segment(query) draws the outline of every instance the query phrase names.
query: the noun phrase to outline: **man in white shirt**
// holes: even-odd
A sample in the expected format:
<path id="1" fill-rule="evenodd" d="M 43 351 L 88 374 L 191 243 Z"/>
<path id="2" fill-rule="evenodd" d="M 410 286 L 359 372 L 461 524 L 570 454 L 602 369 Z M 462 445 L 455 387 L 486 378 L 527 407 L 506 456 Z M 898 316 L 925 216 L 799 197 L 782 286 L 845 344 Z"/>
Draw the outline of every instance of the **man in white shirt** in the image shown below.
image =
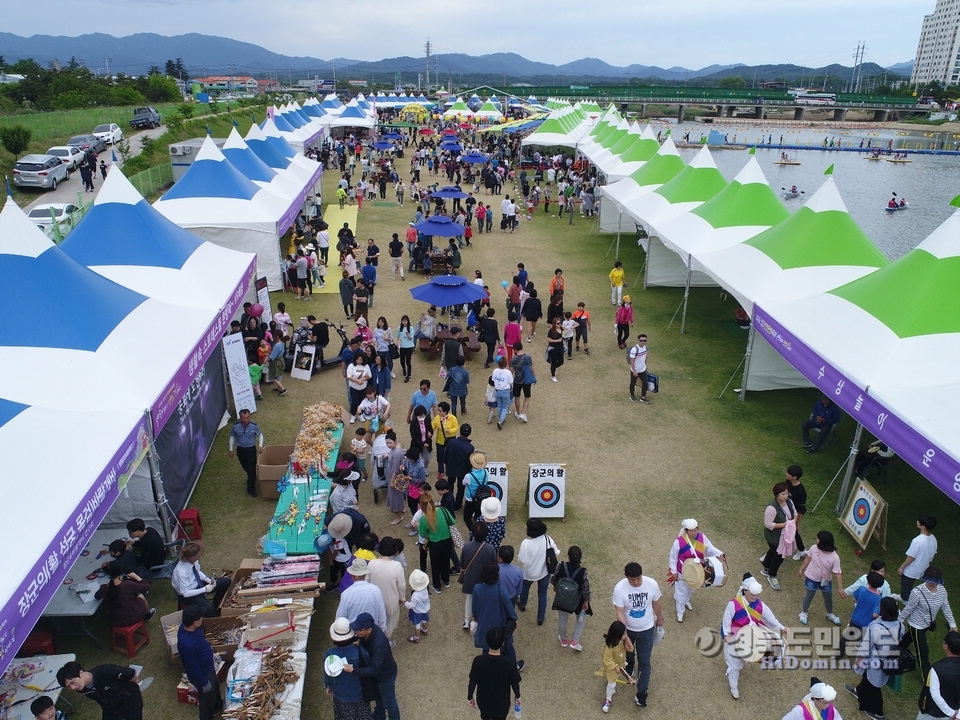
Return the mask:
<path id="1" fill-rule="evenodd" d="M 906 553 L 906 558 L 897 571 L 901 578 L 899 600 L 905 603 L 908 599 L 913 586 L 918 582 L 937 553 L 938 545 L 936 537 L 932 535 L 932 530 L 938 525 L 936 519 L 932 515 L 922 514 L 917 518 L 917 526 L 920 531 L 919 535 L 913 539 Z"/>
<path id="2" fill-rule="evenodd" d="M 648 381 L 647 370 L 647 337 L 645 333 L 641 333 L 638 337 L 637 345 L 632 348 L 629 352 L 627 360 L 631 373 L 630 390 L 630 400 L 636 403 L 635 389 L 638 379 L 641 384 L 641 393 L 639 401 L 648 405 L 651 401 L 647 399 L 647 385 Z"/>
<path id="3" fill-rule="evenodd" d="M 501 210 L 502 218 L 501 231 L 505 230 L 507 226 L 510 208 L 512 204 L 509 194 L 506 194 L 501 204 Z"/>
<path id="4" fill-rule="evenodd" d="M 386 614 L 383 595 L 378 587 L 368 582 L 369 566 L 366 560 L 356 557 L 347 569 L 355 581 L 342 594 L 336 616 L 345 618 L 351 622 L 355 621 L 360 614 L 366 612 L 372 616 L 376 625 L 386 634 L 387 630 Z"/>
<path id="5" fill-rule="evenodd" d="M 636 703 L 641 707 L 646 707 L 651 670 L 650 659 L 654 642 L 655 627 L 664 626 L 661 595 L 658 583 L 652 578 L 643 576 L 641 564 L 634 562 L 626 564 L 624 571 L 625 578 L 615 586 L 612 597 L 612 602 L 616 609 L 617 617 L 626 627 L 627 633 L 634 645 L 634 651 L 626 654 L 626 672 L 632 676 L 635 660 L 638 666 L 638 673 Z"/>
<path id="6" fill-rule="evenodd" d="M 183 605 L 195 605 L 199 607 L 203 617 L 215 617 L 222 601 L 230 586 L 230 578 L 222 577 L 215 580 L 201 572 L 199 561 L 205 549 L 203 541 L 192 541 L 186 543 L 181 550 L 179 562 L 175 566 L 171 576 L 171 584 L 177 596 L 178 601 Z M 205 596 L 210 593 L 214 593 L 212 602 Z"/>

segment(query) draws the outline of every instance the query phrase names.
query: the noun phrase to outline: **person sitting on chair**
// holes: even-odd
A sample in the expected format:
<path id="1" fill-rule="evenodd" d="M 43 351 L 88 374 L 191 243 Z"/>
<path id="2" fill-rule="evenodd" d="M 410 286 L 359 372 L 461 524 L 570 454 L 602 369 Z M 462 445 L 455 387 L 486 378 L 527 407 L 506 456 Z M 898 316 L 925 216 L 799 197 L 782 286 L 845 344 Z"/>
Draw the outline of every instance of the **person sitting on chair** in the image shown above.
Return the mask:
<path id="1" fill-rule="evenodd" d="M 876 440 L 870 444 L 865 450 L 858 450 L 854 463 L 854 474 L 859 479 L 863 479 L 868 472 L 874 468 L 882 469 L 888 463 L 891 458 L 895 456 L 895 452 L 880 440 Z"/>
<path id="2" fill-rule="evenodd" d="M 829 397 L 825 396 L 814 405 L 812 416 L 801 425 L 802 431 L 803 447 L 810 453 L 815 453 L 821 446 L 836 424 L 840 421 L 840 411 Z M 819 430 L 819 435 L 814 443 L 810 443 L 809 432 L 814 428 Z"/>
<path id="3" fill-rule="evenodd" d="M 180 559 L 173 571 L 171 578 L 171 584 L 177 595 L 178 602 L 183 606 L 196 605 L 200 607 L 204 617 L 214 617 L 219 615 L 219 607 L 230 586 L 230 578 L 224 577 L 213 579 L 207 576 L 201 571 L 199 561 L 205 549 L 202 541 L 192 541 L 185 544 L 180 554 Z M 209 593 L 214 593 L 213 602 L 205 597 Z"/>
<path id="4" fill-rule="evenodd" d="M 108 619 L 111 627 L 127 627 L 142 621 L 151 619 L 156 613 L 156 609 L 150 607 L 145 595 L 150 589 L 150 582 L 144 580 L 136 573 L 124 573 L 117 567 L 112 566 L 106 569 L 111 579 L 109 583 L 101 586 L 95 594 L 96 599 L 106 599 L 108 607 Z"/>

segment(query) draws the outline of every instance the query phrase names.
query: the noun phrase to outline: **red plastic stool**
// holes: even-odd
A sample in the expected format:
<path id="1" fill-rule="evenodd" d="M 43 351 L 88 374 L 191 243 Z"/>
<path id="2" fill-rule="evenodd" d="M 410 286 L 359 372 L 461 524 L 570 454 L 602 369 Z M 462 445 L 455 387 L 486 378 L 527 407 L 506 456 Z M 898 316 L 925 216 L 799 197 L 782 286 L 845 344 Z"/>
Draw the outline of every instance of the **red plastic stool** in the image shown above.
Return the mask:
<path id="1" fill-rule="evenodd" d="M 203 532 L 203 528 L 198 509 L 192 509 L 188 508 L 181 511 L 178 515 L 178 539 L 186 537 L 193 541 L 197 541 L 202 540 Z"/>
<path id="2" fill-rule="evenodd" d="M 111 627 L 111 646 L 113 651 L 125 652 L 130 658 L 134 658 L 138 650 L 150 642 L 145 622 L 141 621 L 132 625 L 123 627 Z M 137 636 L 138 632 L 140 635 L 139 639 Z"/>
<path id="3" fill-rule="evenodd" d="M 21 657 L 29 657 L 40 654 L 55 655 L 57 654 L 52 634 L 46 631 L 39 630 L 33 630 L 28 636 L 17 655 Z"/>

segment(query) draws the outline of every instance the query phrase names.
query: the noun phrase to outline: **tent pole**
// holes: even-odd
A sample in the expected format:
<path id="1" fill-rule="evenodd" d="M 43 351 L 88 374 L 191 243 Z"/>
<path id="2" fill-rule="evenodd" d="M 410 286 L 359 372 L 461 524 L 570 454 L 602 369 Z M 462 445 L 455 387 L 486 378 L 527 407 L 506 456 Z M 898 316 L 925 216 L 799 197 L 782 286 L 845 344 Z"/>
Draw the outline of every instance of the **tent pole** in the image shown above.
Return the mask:
<path id="1" fill-rule="evenodd" d="M 729 386 L 733 381 L 740 369 L 744 363 L 745 357 L 741 359 L 741 360 L 719 395 L 717 399 L 721 399 L 724 394 Z"/>
<path id="2" fill-rule="evenodd" d="M 683 311 L 680 332 L 682 335 L 685 331 L 685 322 L 687 310 L 692 272 L 692 264 L 691 266 L 692 259 L 690 254 L 688 254 L 687 265 L 687 273 L 683 298 Z"/>
<path id="3" fill-rule="evenodd" d="M 810 511 L 812 513 L 816 511 L 822 501 L 844 469 L 847 463 L 846 459 L 832 479 L 825 490 L 816 503 Z M 841 495 L 842 498 L 842 492 Z"/>
<path id="4" fill-rule="evenodd" d="M 853 472 L 863 430 L 863 426 L 858 423 L 851 443 L 839 496 L 834 509 L 835 514 L 839 516 L 843 511 L 853 483 Z M 869 392 L 869 386 L 865 390 L 865 394 Z"/>
<path id="5" fill-rule="evenodd" d="M 745 401 L 745 397 L 747 386 L 747 382 L 751 363 L 752 351 L 752 347 L 755 337 L 755 327 L 751 324 L 748 338 L 748 342 L 744 358 L 744 372 L 739 393 L 740 402 Z"/>
<path id="6" fill-rule="evenodd" d="M 152 418 L 149 410 L 144 410 L 146 420 L 149 443 L 147 453 L 147 460 L 156 504 L 162 525 L 165 542 L 172 542 L 173 537 L 169 513 L 158 462 L 155 451 L 155 433 Z"/>

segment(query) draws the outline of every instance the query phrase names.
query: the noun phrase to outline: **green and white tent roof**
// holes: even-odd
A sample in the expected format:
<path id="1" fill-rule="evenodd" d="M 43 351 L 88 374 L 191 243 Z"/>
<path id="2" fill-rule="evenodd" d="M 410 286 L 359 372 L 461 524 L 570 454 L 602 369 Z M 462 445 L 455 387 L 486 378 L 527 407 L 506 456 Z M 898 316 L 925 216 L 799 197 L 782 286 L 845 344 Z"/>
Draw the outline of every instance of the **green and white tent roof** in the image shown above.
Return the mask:
<path id="1" fill-rule="evenodd" d="M 657 227 L 660 238 L 665 245 L 683 256 L 693 255 L 696 268 L 696 257 L 701 253 L 717 251 L 741 243 L 778 224 L 788 218 L 790 214 L 777 195 L 770 187 L 755 157 L 751 156 L 746 165 L 728 185 L 714 197 L 693 210 L 660 223 Z"/>
<path id="2" fill-rule="evenodd" d="M 668 137 L 655 156 L 629 176 L 611 184 L 600 186 L 600 192 L 611 199 L 615 205 L 625 209 L 630 207 L 637 199 L 653 191 L 671 180 L 683 170 L 685 164 L 671 138 Z"/>
<path id="3" fill-rule="evenodd" d="M 600 163 L 600 167 L 610 183 L 614 182 L 628 176 L 640 168 L 646 162 L 657 154 L 661 146 L 648 123 L 640 132 L 639 138 L 634 139 L 633 143 L 618 155 L 605 162 Z"/>
<path id="4" fill-rule="evenodd" d="M 494 119 L 499 119 L 503 117 L 503 113 L 496 107 L 492 101 L 488 100 L 476 111 L 475 115 L 480 117 Z"/>
<path id="5" fill-rule="evenodd" d="M 789 340 L 790 345 L 773 346 L 816 385 L 831 395 L 839 405 L 955 501 L 960 502 L 955 480 L 960 472 L 960 427 L 956 415 L 960 400 L 960 312 L 960 209 L 911 252 L 871 274 L 829 291 L 794 301 L 765 302 L 757 308 L 758 318 Z"/>
<path id="6" fill-rule="evenodd" d="M 602 139 L 595 138 L 593 143 L 585 143 L 581 151 L 589 160 L 595 164 L 603 157 L 611 157 L 610 149 L 627 136 L 630 129 L 630 125 L 625 119 L 621 119 L 613 130 L 604 134 Z"/>
<path id="7" fill-rule="evenodd" d="M 591 127 L 586 121 L 586 117 L 580 109 L 566 105 L 559 109 L 551 111 L 549 117 L 533 132 L 521 141 L 522 146 L 532 145 L 549 147 L 553 146 L 576 147 Z"/>
<path id="8" fill-rule="evenodd" d="M 473 117 L 474 113 L 469 108 L 464 101 L 458 98 L 443 114 L 443 118 L 446 120 L 454 119 L 458 117 Z"/>
<path id="9" fill-rule="evenodd" d="M 682 169 L 673 179 L 625 206 L 625 211 L 638 222 L 650 228 L 658 228 L 661 222 L 690 211 L 714 197 L 727 186 L 727 181 L 717 168 L 708 148 L 705 144 L 687 166 Z"/>
<path id="10" fill-rule="evenodd" d="M 745 241 L 722 250 L 695 254 L 697 267 L 734 295 L 748 313 L 752 313 L 754 303 L 768 303 L 804 297 L 827 291 L 869 274 L 887 265 L 888 261 L 857 225 L 847 210 L 832 178 L 828 177 L 822 186 L 796 214 Z"/>

